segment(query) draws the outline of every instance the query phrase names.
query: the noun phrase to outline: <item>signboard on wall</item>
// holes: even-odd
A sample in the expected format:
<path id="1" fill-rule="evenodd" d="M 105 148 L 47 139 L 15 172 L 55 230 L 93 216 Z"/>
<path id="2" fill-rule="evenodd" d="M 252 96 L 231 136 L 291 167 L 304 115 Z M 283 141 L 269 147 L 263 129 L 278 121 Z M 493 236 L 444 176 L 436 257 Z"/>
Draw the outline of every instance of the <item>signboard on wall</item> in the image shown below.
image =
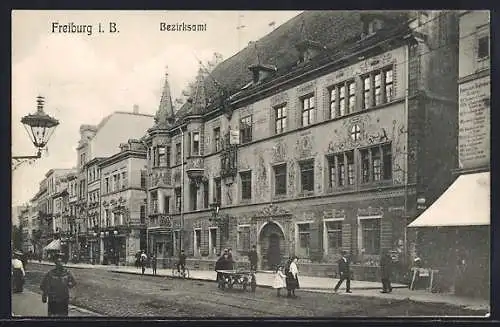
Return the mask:
<path id="1" fill-rule="evenodd" d="M 458 135 L 459 157 L 459 167 L 462 169 L 470 169 L 484 167 L 489 165 L 490 155 L 490 77 L 488 76 L 468 82 L 459 85 L 459 131 Z"/>

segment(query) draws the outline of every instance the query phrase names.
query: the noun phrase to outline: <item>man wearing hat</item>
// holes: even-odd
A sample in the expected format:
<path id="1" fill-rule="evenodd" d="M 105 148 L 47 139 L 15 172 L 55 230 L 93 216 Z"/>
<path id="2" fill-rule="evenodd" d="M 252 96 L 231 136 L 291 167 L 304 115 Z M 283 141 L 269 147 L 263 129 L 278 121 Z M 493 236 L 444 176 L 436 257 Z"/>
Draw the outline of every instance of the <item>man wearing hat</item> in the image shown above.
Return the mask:
<path id="1" fill-rule="evenodd" d="M 350 273 L 351 275 L 350 268 L 350 260 L 349 260 L 347 251 L 343 250 L 345 251 L 342 251 L 342 256 L 338 261 L 340 277 L 340 279 L 336 285 L 334 289 L 335 292 L 337 292 L 343 282 L 346 281 L 346 293 L 351 293 L 350 286 Z"/>
<path id="2" fill-rule="evenodd" d="M 12 279 L 13 291 L 14 293 L 18 293 L 23 292 L 23 288 L 25 273 L 24 266 L 21 260 L 19 259 L 22 257 L 22 253 L 18 251 L 14 251 L 12 261 Z"/>
<path id="3" fill-rule="evenodd" d="M 42 290 L 42 302 L 46 303 L 48 300 L 48 316 L 68 316 L 69 296 L 69 289 L 75 286 L 76 282 L 72 274 L 67 269 L 63 267 L 62 260 L 63 253 L 60 253 L 55 256 L 55 268 L 49 271 L 44 277 L 39 288 Z"/>

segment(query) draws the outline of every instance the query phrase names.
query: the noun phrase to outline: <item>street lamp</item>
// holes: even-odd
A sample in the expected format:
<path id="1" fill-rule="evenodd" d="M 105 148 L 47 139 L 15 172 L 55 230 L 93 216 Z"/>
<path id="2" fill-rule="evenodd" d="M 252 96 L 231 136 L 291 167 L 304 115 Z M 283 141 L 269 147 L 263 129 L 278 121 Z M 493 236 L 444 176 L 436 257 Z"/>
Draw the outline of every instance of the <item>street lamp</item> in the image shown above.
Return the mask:
<path id="1" fill-rule="evenodd" d="M 212 210 L 212 217 L 209 218 L 209 222 L 213 222 L 214 223 L 219 227 L 220 235 L 220 246 L 219 250 L 221 253 L 222 245 L 222 236 L 227 237 L 228 229 L 228 224 L 229 216 L 226 214 L 219 214 L 220 210 L 220 202 L 216 202 L 209 205 Z"/>
<path id="2" fill-rule="evenodd" d="M 37 150 L 37 155 L 21 156 L 12 156 L 13 166 L 13 171 L 23 163 L 41 158 L 41 152 L 46 146 L 55 129 L 59 125 L 59 121 L 51 117 L 42 110 L 45 102 L 45 98 L 41 96 L 37 96 L 37 111 L 33 114 L 29 114 L 21 118 L 21 121 L 25 128 L 33 144 Z"/>

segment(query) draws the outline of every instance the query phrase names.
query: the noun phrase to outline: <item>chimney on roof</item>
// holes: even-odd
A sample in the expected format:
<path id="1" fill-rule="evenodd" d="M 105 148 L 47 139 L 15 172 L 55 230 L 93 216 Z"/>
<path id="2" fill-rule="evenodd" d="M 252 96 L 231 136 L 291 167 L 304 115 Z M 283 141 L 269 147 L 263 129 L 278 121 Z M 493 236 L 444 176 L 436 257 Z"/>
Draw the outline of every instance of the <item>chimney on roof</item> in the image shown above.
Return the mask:
<path id="1" fill-rule="evenodd" d="M 134 114 L 138 114 L 139 112 L 139 106 L 136 104 L 134 104 L 133 107 L 133 112 Z"/>

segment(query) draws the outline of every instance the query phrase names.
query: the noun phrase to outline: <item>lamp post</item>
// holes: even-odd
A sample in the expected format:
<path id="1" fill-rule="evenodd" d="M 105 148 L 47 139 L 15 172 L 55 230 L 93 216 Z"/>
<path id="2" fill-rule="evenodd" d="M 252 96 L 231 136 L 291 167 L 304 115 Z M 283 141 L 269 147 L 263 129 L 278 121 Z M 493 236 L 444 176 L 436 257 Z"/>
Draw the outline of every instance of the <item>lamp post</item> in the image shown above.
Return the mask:
<path id="1" fill-rule="evenodd" d="M 23 163 L 35 160 L 41 158 L 41 152 L 46 146 L 55 129 L 59 125 L 59 121 L 49 116 L 42 110 L 45 102 L 45 98 L 41 96 L 37 96 L 37 111 L 33 114 L 29 114 L 21 118 L 21 121 L 25 128 L 33 144 L 37 150 L 37 155 L 16 156 L 12 156 L 12 170 L 16 169 Z"/>
<path id="2" fill-rule="evenodd" d="M 219 228 L 220 236 L 219 252 L 222 252 L 222 240 L 223 240 L 222 236 L 227 234 L 228 215 L 226 214 L 219 215 L 220 209 L 220 205 L 219 201 L 214 203 L 210 204 L 210 206 L 212 210 L 212 217 L 209 218 L 209 222 L 214 222 L 217 226 Z"/>
<path id="3" fill-rule="evenodd" d="M 119 231 L 115 230 L 113 232 L 113 242 L 114 254 L 115 258 L 114 259 L 117 266 L 119 265 L 119 249 L 117 245 L 118 233 L 118 232 Z"/>

